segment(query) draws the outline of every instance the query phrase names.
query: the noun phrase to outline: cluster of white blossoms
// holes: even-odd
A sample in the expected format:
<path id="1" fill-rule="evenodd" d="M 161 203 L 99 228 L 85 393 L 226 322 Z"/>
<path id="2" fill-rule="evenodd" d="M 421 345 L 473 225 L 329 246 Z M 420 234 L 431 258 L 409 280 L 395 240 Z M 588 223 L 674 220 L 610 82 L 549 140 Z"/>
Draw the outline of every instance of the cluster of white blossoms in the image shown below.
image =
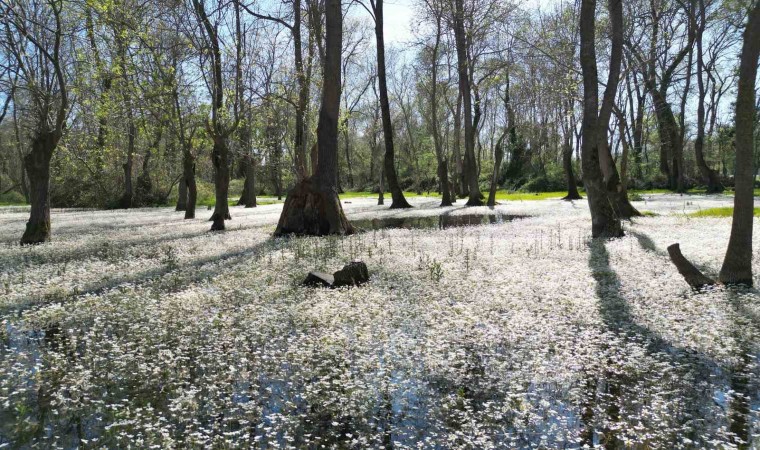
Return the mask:
<path id="1" fill-rule="evenodd" d="M 122 211 L 54 211 L 52 243 L 31 247 L 18 247 L 27 212 L 0 208 L 0 447 L 131 448 L 577 448 L 587 446 L 670 449 L 760 445 L 760 299 L 757 291 L 720 289 L 693 294 L 668 259 L 666 246 L 677 241 L 688 258 L 712 275 L 720 269 L 730 230 L 731 218 L 691 218 L 686 213 L 731 203 L 731 197 L 653 195 L 634 206 L 653 213 L 625 224 L 626 237 L 606 242 L 589 240 L 590 221 L 585 201 L 505 202 L 495 208 L 438 207 L 436 199 L 413 198 L 413 210 L 389 210 L 366 198 L 343 202 L 349 220 L 490 214 L 521 217 L 479 226 L 369 230 L 350 237 L 272 238 L 282 205 L 232 209 L 227 232 L 210 233 L 202 211 L 190 222 L 169 208 Z M 311 270 L 335 271 L 354 258 L 367 262 L 372 281 L 361 287 L 334 290 L 304 287 L 299 284 Z M 755 252 L 755 270 L 760 273 L 760 252 Z M 752 245 L 760 249 L 758 232 Z"/>

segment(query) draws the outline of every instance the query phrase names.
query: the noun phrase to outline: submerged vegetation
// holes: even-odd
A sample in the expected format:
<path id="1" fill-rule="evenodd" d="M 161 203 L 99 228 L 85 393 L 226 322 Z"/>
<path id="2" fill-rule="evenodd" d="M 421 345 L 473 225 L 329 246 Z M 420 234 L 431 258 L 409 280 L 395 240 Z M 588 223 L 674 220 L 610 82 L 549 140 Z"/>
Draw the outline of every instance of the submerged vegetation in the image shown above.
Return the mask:
<path id="1" fill-rule="evenodd" d="M 659 216 L 640 218 L 627 227 L 627 238 L 604 243 L 589 240 L 585 204 L 556 201 L 504 203 L 494 213 L 524 215 L 523 219 L 444 229 L 380 229 L 346 237 L 270 238 L 282 206 L 233 207 L 234 217 L 226 233 L 209 234 L 205 220 L 182 221 L 182 214 L 167 209 L 103 212 L 55 212 L 57 242 L 26 249 L 14 245 L 25 214 L 0 209 L 0 315 L 0 445 L 57 447 L 258 447 L 533 448 L 577 447 L 614 441 L 618 447 L 678 448 L 735 447 L 741 442 L 757 444 L 760 337 L 755 319 L 760 313 L 757 292 L 717 289 L 698 295 L 687 290 L 663 249 L 674 237 L 688 238 L 685 250 L 710 269 L 725 247 L 730 220 L 722 219 L 706 230 L 680 212 L 725 206 L 727 198 L 653 196 L 646 205 Z M 329 290 L 300 287 L 306 268 L 330 272 L 359 257 L 370 266 L 371 282 L 361 288 Z M 400 215 L 408 218 L 493 212 L 486 208 L 437 208 L 435 199 L 411 198 L 415 208 Z M 344 205 L 351 221 L 399 217 L 370 200 L 356 199 Z M 84 215 L 92 225 L 85 231 L 78 225 Z"/>

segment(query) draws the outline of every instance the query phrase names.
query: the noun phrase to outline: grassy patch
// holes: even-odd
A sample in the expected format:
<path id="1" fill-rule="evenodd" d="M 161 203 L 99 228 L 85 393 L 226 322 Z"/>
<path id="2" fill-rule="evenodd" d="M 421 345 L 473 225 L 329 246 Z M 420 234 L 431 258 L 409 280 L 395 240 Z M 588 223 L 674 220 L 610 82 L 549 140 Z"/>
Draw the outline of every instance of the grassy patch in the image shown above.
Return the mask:
<path id="1" fill-rule="evenodd" d="M 496 192 L 496 200 L 515 201 L 522 201 L 541 200 L 561 198 L 567 195 L 567 192 L 563 191 L 549 192 L 525 192 L 500 190 Z M 487 193 L 485 193 L 486 197 Z"/>
<path id="2" fill-rule="evenodd" d="M 733 217 L 733 207 L 716 207 L 697 211 L 688 214 L 689 217 Z M 754 210 L 754 216 L 760 217 L 760 207 L 756 207 Z"/>

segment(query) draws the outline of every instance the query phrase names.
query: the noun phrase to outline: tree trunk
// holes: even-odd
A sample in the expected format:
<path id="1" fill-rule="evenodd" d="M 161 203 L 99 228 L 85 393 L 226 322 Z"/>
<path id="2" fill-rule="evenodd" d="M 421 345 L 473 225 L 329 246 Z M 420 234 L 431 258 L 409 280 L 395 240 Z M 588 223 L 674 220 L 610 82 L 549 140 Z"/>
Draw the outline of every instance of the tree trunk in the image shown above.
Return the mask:
<path id="1" fill-rule="evenodd" d="M 501 165 L 503 160 L 504 152 L 503 145 L 506 135 L 506 133 L 499 138 L 494 152 L 495 156 L 494 166 L 488 200 L 487 201 L 487 206 L 494 207 L 496 203 L 495 197 L 498 186 L 498 179 Z"/>
<path id="2" fill-rule="evenodd" d="M 668 246 L 667 250 L 673 263 L 689 285 L 695 290 L 700 290 L 707 286 L 714 285 L 715 281 L 707 277 L 684 257 L 680 250 L 680 245 L 677 243 Z"/>
<path id="3" fill-rule="evenodd" d="M 183 175 L 185 182 L 187 185 L 187 201 L 184 219 L 194 219 L 197 199 L 197 189 L 195 177 L 195 165 L 194 158 L 187 150 L 183 160 Z"/>
<path id="4" fill-rule="evenodd" d="M 563 166 L 566 177 L 568 194 L 562 199 L 570 201 L 583 199 L 582 198 L 578 191 L 572 163 L 572 158 L 573 148 L 569 141 L 564 144 L 563 153 Z"/>
<path id="5" fill-rule="evenodd" d="M 660 169 L 662 173 L 668 177 L 668 187 L 672 190 L 679 192 L 683 192 L 683 174 L 679 173 L 679 169 L 682 165 L 678 163 L 681 157 L 682 152 L 680 138 L 677 123 L 673 111 L 664 94 L 656 89 L 650 90 L 654 105 L 661 146 L 660 151 Z"/>
<path id="6" fill-rule="evenodd" d="M 391 209 L 412 208 L 405 198 L 399 184 L 395 164 L 395 153 L 393 139 L 393 133 L 387 87 L 387 82 L 385 56 L 383 24 L 383 0 L 376 0 L 374 8 L 377 57 L 377 72 L 381 112 L 383 125 L 385 149 L 384 166 L 384 170 L 392 198 Z"/>
<path id="7" fill-rule="evenodd" d="M 384 205 L 384 189 L 385 191 L 384 181 L 385 177 L 384 172 L 384 166 L 381 170 L 379 182 L 379 190 L 378 201 L 378 205 Z"/>
<path id="8" fill-rule="evenodd" d="M 727 250 L 719 276 L 720 281 L 727 284 L 741 284 L 752 285 L 752 243 L 754 198 L 753 193 L 753 160 L 755 117 L 755 83 L 760 46 L 760 2 L 756 2 L 750 12 L 744 34 L 740 63 L 736 110 L 735 140 L 736 154 L 735 192 L 732 227 Z"/>
<path id="9" fill-rule="evenodd" d="M 448 164 L 446 158 L 441 158 L 438 163 L 438 174 L 441 185 L 442 199 L 440 206 L 444 207 L 453 205 L 452 197 L 453 197 L 448 175 Z"/>
<path id="10" fill-rule="evenodd" d="M 325 0 L 326 34 L 322 97 L 322 104 L 319 117 L 317 142 L 319 151 L 315 176 L 300 182 L 288 193 L 275 234 L 277 236 L 292 234 L 324 235 L 329 234 L 350 234 L 354 232 L 352 225 L 346 220 L 336 188 L 338 144 L 338 129 L 341 83 L 342 13 L 340 0 Z"/>
<path id="11" fill-rule="evenodd" d="M 308 174 L 306 166 L 306 130 L 305 117 L 308 104 L 308 83 L 306 71 L 304 67 L 303 58 L 301 36 L 301 0 L 293 0 L 293 7 L 294 19 L 292 29 L 294 44 L 294 56 L 296 72 L 296 76 L 298 84 L 298 100 L 296 105 L 294 142 L 295 164 L 297 181 L 301 181 L 307 178 Z"/>
<path id="12" fill-rule="evenodd" d="M 696 26 L 697 30 L 696 45 L 697 43 L 697 79 L 698 89 L 697 112 L 697 133 L 694 144 L 695 153 L 697 165 L 700 172 L 707 187 L 707 193 L 722 193 L 724 189 L 716 171 L 709 167 L 704 157 L 705 117 L 705 102 L 707 93 L 705 88 L 703 75 L 706 70 L 703 57 L 703 36 L 707 18 L 706 16 L 704 0 L 699 0 L 699 25 Z"/>
<path id="13" fill-rule="evenodd" d="M 213 214 L 209 220 L 212 221 L 211 231 L 220 231 L 225 230 L 225 220 L 231 220 L 228 202 L 229 179 L 230 181 L 229 173 L 228 150 L 225 138 L 221 137 L 215 137 L 212 153 L 212 163 L 214 167 L 215 193 L 215 206 Z"/>
<path id="14" fill-rule="evenodd" d="M 245 179 L 243 191 L 237 205 L 243 205 L 247 208 L 257 207 L 257 203 L 255 187 L 255 164 L 253 159 L 250 155 L 246 155 L 242 160 L 243 168 Z"/>
<path id="15" fill-rule="evenodd" d="M 467 206 L 479 206 L 483 204 L 478 182 L 477 168 L 474 150 L 475 138 L 475 132 L 472 114 L 472 97 L 469 74 L 467 52 L 467 38 L 465 33 L 464 16 L 464 0 L 455 0 L 454 23 L 454 29 L 457 57 L 457 61 L 459 84 L 459 90 L 462 96 L 462 104 L 464 111 L 465 151 L 464 167 L 468 190 L 468 197 Z"/>
<path id="16" fill-rule="evenodd" d="M 188 195 L 187 182 L 183 174 L 180 179 L 178 186 L 178 198 L 176 206 L 175 211 L 185 211 L 187 208 L 187 199 Z"/>
<path id="17" fill-rule="evenodd" d="M 582 0 L 580 18 L 580 59 L 583 76 L 584 93 L 583 102 L 582 139 L 582 162 L 583 174 L 592 221 L 592 234 L 593 238 L 602 237 L 619 237 L 623 235 L 622 227 L 619 219 L 616 215 L 608 197 L 600 165 L 600 142 L 606 141 L 606 123 L 599 122 L 598 95 L 598 77 L 595 46 L 595 18 L 596 0 Z M 614 100 L 614 90 L 608 85 L 602 105 L 609 104 L 610 100 Z M 619 0 L 610 0 L 610 13 L 615 12 L 619 14 L 623 11 L 613 7 L 612 3 Z M 610 69 L 619 71 L 619 65 Z M 613 25 L 618 22 L 613 20 Z"/>
<path id="18" fill-rule="evenodd" d="M 133 206 L 134 198 L 134 192 L 132 180 L 133 157 L 135 145 L 136 129 L 130 114 L 128 114 L 128 138 L 127 157 L 126 161 L 122 166 L 124 172 L 125 184 L 125 190 L 119 205 L 123 208 L 130 208 Z"/>
<path id="19" fill-rule="evenodd" d="M 463 159 L 461 153 L 461 140 L 462 116 L 461 112 L 462 106 L 462 95 L 460 91 L 457 97 L 457 101 L 454 116 L 453 148 L 452 150 L 454 161 L 454 182 L 452 183 L 455 190 L 455 197 L 461 197 L 465 196 L 466 189 L 464 181 Z"/>
<path id="20" fill-rule="evenodd" d="M 346 159 L 347 168 L 348 172 L 348 185 L 351 189 L 354 185 L 350 155 L 350 145 L 348 124 L 348 120 L 347 116 L 344 120 L 344 147 Z"/>
<path id="21" fill-rule="evenodd" d="M 59 139 L 54 132 L 45 132 L 37 135 L 32 141 L 32 151 L 24 157 L 24 166 L 29 177 L 31 209 L 29 221 L 27 222 L 25 231 L 21 239 L 21 245 L 36 244 L 50 241 L 51 237 L 50 202 L 50 162 Z"/>

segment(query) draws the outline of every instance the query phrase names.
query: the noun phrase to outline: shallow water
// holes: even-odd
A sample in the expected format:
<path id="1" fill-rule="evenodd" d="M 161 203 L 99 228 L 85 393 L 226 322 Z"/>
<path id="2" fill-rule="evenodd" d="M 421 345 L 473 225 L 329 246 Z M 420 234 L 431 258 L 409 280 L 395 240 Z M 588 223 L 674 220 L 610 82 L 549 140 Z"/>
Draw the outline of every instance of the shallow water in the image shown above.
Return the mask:
<path id="1" fill-rule="evenodd" d="M 364 230 L 397 229 L 444 229 L 460 227 L 486 225 L 492 225 L 501 224 L 519 219 L 523 219 L 529 217 L 524 215 L 510 215 L 498 213 L 492 214 L 472 214 L 458 215 L 446 214 L 437 216 L 415 217 L 391 217 L 357 220 L 350 221 L 357 228 Z"/>

